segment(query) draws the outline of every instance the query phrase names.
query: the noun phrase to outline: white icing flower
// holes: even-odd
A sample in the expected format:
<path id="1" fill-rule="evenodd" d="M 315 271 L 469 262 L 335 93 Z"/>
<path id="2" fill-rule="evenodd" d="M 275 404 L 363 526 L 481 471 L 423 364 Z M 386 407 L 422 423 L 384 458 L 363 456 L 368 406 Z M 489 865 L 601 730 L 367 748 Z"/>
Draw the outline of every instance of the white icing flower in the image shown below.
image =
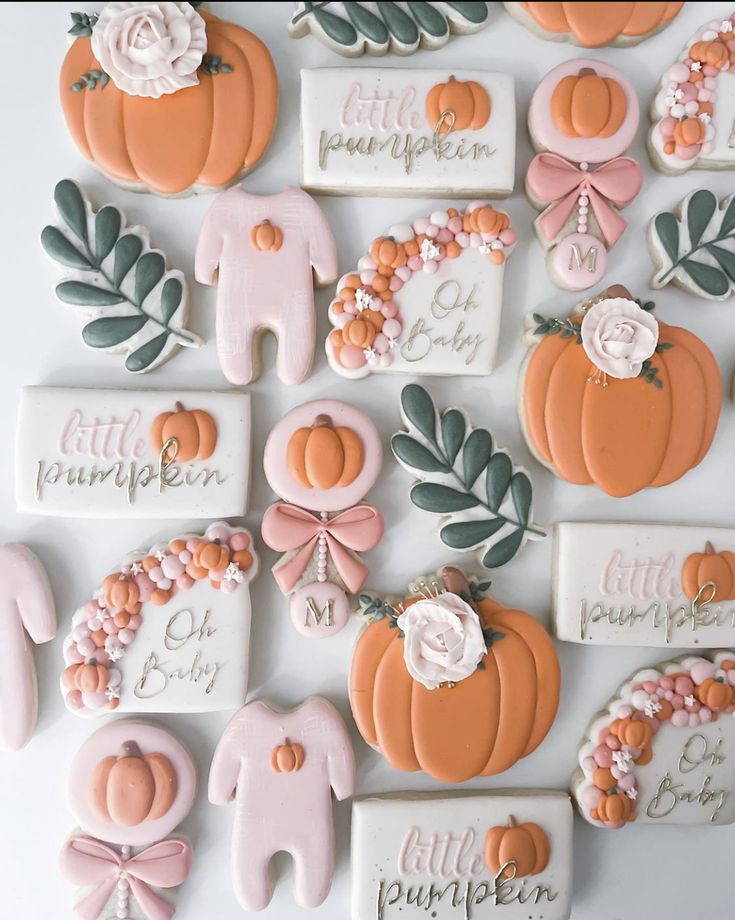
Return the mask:
<path id="1" fill-rule="evenodd" d="M 111 649 L 106 649 L 108 657 L 110 661 L 115 662 L 119 660 L 123 657 L 124 651 L 120 648 L 109 648 Z"/>
<path id="2" fill-rule="evenodd" d="M 421 243 L 420 256 L 424 262 L 426 262 L 435 259 L 439 254 L 439 248 L 428 238 Z"/>
<path id="3" fill-rule="evenodd" d="M 626 791 L 626 795 L 631 801 L 635 801 L 637 799 L 638 793 L 637 789 L 634 787 L 632 787 Z"/>
<path id="4" fill-rule="evenodd" d="M 629 751 L 623 750 L 618 750 L 612 752 L 612 758 L 621 772 L 626 773 L 630 772 L 632 757 Z"/>
<path id="5" fill-rule="evenodd" d="M 363 350 L 363 354 L 366 359 L 368 363 L 373 364 L 377 361 L 378 356 L 376 350 L 372 347 L 368 347 Z"/>
<path id="6" fill-rule="evenodd" d="M 362 288 L 358 288 L 355 292 L 355 302 L 358 312 L 361 312 L 365 309 L 369 308 L 372 300 L 372 296 L 367 291 Z"/>
<path id="7" fill-rule="evenodd" d="M 105 695 L 107 699 L 111 701 L 120 698 L 121 692 L 119 687 L 108 686 L 105 691 Z"/>
<path id="8" fill-rule="evenodd" d="M 729 33 L 733 32 L 733 24 L 730 19 L 726 19 L 721 22 L 719 29 L 720 33 Z"/>
<path id="9" fill-rule="evenodd" d="M 644 708 L 644 712 L 647 717 L 652 718 L 663 709 L 662 704 L 655 698 L 651 697 L 645 704 Z"/>
<path id="10" fill-rule="evenodd" d="M 692 707 L 695 703 L 695 697 L 692 695 L 688 695 L 684 697 L 684 702 L 686 707 Z"/>
<path id="11" fill-rule="evenodd" d="M 639 376 L 643 363 L 654 354 L 658 341 L 658 324 L 654 317 L 632 300 L 618 297 L 603 299 L 589 308 L 581 322 L 581 336 L 584 349 L 591 362 L 604 373 L 619 379 L 627 379 Z"/>
<path id="12" fill-rule="evenodd" d="M 242 583 L 244 580 L 244 574 L 236 562 L 231 562 L 227 567 L 224 574 L 225 581 L 230 582 Z"/>
<path id="13" fill-rule="evenodd" d="M 397 618 L 397 626 L 404 634 L 404 658 L 407 669 L 412 678 L 431 690 L 449 682 L 458 682 L 474 673 L 486 652 L 486 645 L 479 616 L 472 607 L 455 594 L 445 593 L 435 597 L 421 600 L 410 606 Z"/>
<path id="14" fill-rule="evenodd" d="M 166 557 L 166 554 L 161 550 L 159 550 L 154 553 L 155 557 L 159 562 L 163 562 Z"/>
<path id="15" fill-rule="evenodd" d="M 697 61 L 690 63 L 690 71 L 693 72 L 697 72 L 701 71 L 702 67 L 702 63 L 698 61 Z"/>
<path id="16" fill-rule="evenodd" d="M 130 568 L 131 575 L 136 576 L 142 574 L 144 571 L 142 564 L 138 562 L 133 562 Z"/>
<path id="17" fill-rule="evenodd" d="M 94 56 L 119 90 L 131 95 L 155 98 L 198 84 L 197 70 L 201 63 L 207 44 L 204 20 L 188 2 L 129 2 L 123 0 L 106 4 L 92 30 L 91 44 Z"/>
<path id="18" fill-rule="evenodd" d="M 388 347 L 389 351 L 391 351 L 395 349 L 398 345 L 398 340 L 395 338 L 389 338 L 388 341 Z"/>

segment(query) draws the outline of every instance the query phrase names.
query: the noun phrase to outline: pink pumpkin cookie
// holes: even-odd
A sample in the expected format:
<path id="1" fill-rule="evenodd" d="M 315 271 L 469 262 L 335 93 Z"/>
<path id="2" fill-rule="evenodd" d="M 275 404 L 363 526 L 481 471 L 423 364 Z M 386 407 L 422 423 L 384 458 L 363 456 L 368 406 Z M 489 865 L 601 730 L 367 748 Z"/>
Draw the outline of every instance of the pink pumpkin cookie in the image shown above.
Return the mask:
<path id="1" fill-rule="evenodd" d="M 68 782 L 69 806 L 80 826 L 65 843 L 60 855 L 61 874 L 78 889 L 73 913 L 81 920 L 169 920 L 174 915 L 173 890 L 185 881 L 191 868 L 192 852 L 188 838 L 168 835 L 187 817 L 196 795 L 196 771 L 188 750 L 172 734 L 151 723 L 122 720 L 100 729 L 84 743 L 72 761 Z"/>
<path id="2" fill-rule="evenodd" d="M 531 203 L 542 212 L 533 225 L 547 254 L 547 269 L 552 280 L 560 287 L 571 290 L 584 290 L 598 283 L 606 272 L 608 250 L 618 241 L 627 225 L 617 210 L 632 202 L 642 185 L 642 170 L 635 160 L 621 155 L 633 141 L 639 122 L 639 104 L 633 85 L 618 69 L 598 60 L 574 59 L 555 67 L 542 80 L 531 99 L 528 122 L 532 142 L 538 153 L 529 166 L 526 177 L 526 190 Z"/>
<path id="3" fill-rule="evenodd" d="M 353 795 L 355 788 L 355 760 L 347 729 L 337 710 L 323 698 L 313 696 L 292 711 L 274 710 L 261 700 L 249 703 L 231 720 L 216 748 L 209 778 L 209 801 L 216 805 L 227 805 L 234 797 L 236 804 L 232 843 L 233 881 L 238 902 L 247 912 L 265 909 L 272 896 L 268 864 L 276 853 L 283 850 L 293 856 L 295 900 L 302 907 L 315 908 L 325 900 L 330 890 L 334 868 L 334 832 L 332 814 L 332 793 L 340 801 Z"/>
<path id="4" fill-rule="evenodd" d="M 44 567 L 38 558 L 26 547 L 20 544 L 9 543 L 0 546 L 0 661 L 0 750 L 17 751 L 29 742 L 36 724 L 38 700 L 35 669 L 29 639 L 36 643 L 46 643 L 55 637 L 57 624 L 54 601 Z"/>
<path id="5" fill-rule="evenodd" d="M 350 611 L 348 595 L 358 593 L 370 571 L 357 554 L 375 547 L 383 535 L 383 519 L 378 510 L 361 500 L 379 476 L 382 460 L 381 440 L 373 422 L 362 412 L 338 400 L 317 400 L 293 409 L 273 428 L 264 448 L 264 471 L 273 490 L 287 501 L 270 506 L 263 517 L 262 538 L 269 547 L 285 554 L 272 570 L 281 591 L 290 596 L 290 614 L 295 628 L 309 638 L 332 636 L 346 625 Z"/>

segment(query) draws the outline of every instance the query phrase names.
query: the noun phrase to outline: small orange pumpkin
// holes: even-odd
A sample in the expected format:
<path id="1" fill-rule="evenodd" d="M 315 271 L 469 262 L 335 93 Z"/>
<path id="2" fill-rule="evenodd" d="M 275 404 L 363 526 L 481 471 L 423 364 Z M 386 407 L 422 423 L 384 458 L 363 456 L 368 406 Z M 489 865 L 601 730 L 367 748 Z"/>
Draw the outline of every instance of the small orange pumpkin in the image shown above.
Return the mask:
<path id="1" fill-rule="evenodd" d="M 585 138 L 607 138 L 613 136 L 621 127 L 627 112 L 627 101 L 625 92 L 617 81 L 608 77 L 601 77 L 591 68 L 581 68 L 577 76 L 569 75 L 561 79 L 553 91 L 550 102 L 551 116 L 556 129 L 566 137 Z"/>
<path id="2" fill-rule="evenodd" d="M 373 343 L 377 335 L 377 331 L 374 325 L 366 319 L 359 318 L 346 322 L 342 330 L 342 335 L 344 343 L 353 345 L 364 349 L 370 347 Z"/>
<path id="3" fill-rule="evenodd" d="M 175 770 L 169 759 L 162 753 L 142 754 L 136 741 L 127 741 L 122 746 L 122 757 L 109 756 L 102 759 L 95 767 L 89 781 L 87 793 L 89 806 L 97 817 L 124 827 L 134 827 L 145 821 L 159 819 L 168 812 L 175 800 L 177 791 L 177 780 Z"/>
<path id="4" fill-rule="evenodd" d="M 364 466 L 364 448 L 361 438 L 353 429 L 343 426 L 333 427 L 331 420 L 327 415 L 318 415 L 312 427 L 298 428 L 290 438 L 287 447 L 286 466 L 291 476 L 304 488 L 330 489 L 336 486 L 343 488 L 354 482 Z"/>
<path id="5" fill-rule="evenodd" d="M 684 2 L 650 2 L 652 1 L 615 3 L 604 2 L 554 2 L 543 0 L 537 2 L 522 2 L 523 7 L 531 17 L 543 30 L 560 35 L 569 34 L 577 44 L 586 47 L 596 47 L 613 42 L 620 36 L 630 39 L 639 39 L 661 28 L 676 16 L 682 7 Z"/>
<path id="6" fill-rule="evenodd" d="M 621 743 L 639 749 L 645 749 L 650 746 L 652 738 L 652 731 L 649 725 L 643 721 L 634 720 L 630 718 L 621 718 L 613 721 L 610 726 L 610 731 L 619 739 Z"/>
<path id="7" fill-rule="evenodd" d="M 86 662 L 68 666 L 64 671 L 62 677 L 64 685 L 69 690 L 78 690 L 84 693 L 101 693 L 107 688 L 109 680 L 109 672 L 107 667 L 97 663 L 96 659 L 90 659 Z"/>
<path id="8" fill-rule="evenodd" d="M 491 101 L 487 90 L 480 84 L 475 81 L 458 81 L 454 76 L 450 76 L 448 82 L 436 84 L 428 93 L 426 99 L 426 117 L 432 129 L 444 134 L 454 131 L 479 130 L 487 124 L 491 113 Z"/>
<path id="9" fill-rule="evenodd" d="M 735 553 L 730 551 L 715 552 L 712 542 L 707 541 L 703 553 L 692 553 L 685 559 L 682 569 L 681 578 L 683 591 L 688 600 L 693 600 L 707 583 L 714 585 L 714 592 L 711 602 L 722 602 L 735 599 Z"/>
<path id="10" fill-rule="evenodd" d="M 699 118 L 693 117 L 685 117 L 675 123 L 674 130 L 674 139 L 677 144 L 681 146 L 690 146 L 702 143 L 705 136 L 705 125 Z"/>
<path id="11" fill-rule="evenodd" d="M 289 773 L 298 772 L 301 768 L 303 764 L 305 756 L 303 747 L 297 743 L 292 743 L 286 738 L 283 745 L 274 747 L 271 756 L 270 764 L 272 769 L 277 773 Z"/>
<path id="12" fill-rule="evenodd" d="M 548 836 L 540 826 L 532 821 L 518 824 L 513 816 L 508 816 L 507 826 L 497 826 L 490 829 L 487 833 L 484 846 L 484 858 L 485 864 L 495 878 L 503 870 L 503 878 L 524 877 L 540 874 L 548 865 L 550 853 L 550 844 Z M 512 872 L 509 863 L 515 864 L 515 873 Z"/>
<path id="13" fill-rule="evenodd" d="M 698 62 L 720 69 L 729 63 L 729 52 L 727 47 L 724 42 L 717 40 L 710 41 L 700 41 L 693 44 L 689 50 L 689 56 L 693 61 Z"/>
<path id="14" fill-rule="evenodd" d="M 271 251 L 275 252 L 280 250 L 283 240 L 283 234 L 279 227 L 272 224 L 267 219 L 254 226 L 251 230 L 250 240 L 253 249 L 261 251 Z"/>
<path id="15" fill-rule="evenodd" d="M 379 270 L 383 267 L 393 269 L 406 265 L 407 259 L 406 253 L 403 244 L 397 242 L 391 237 L 379 237 L 372 243 L 370 251 L 370 256 L 377 265 Z"/>
<path id="16" fill-rule="evenodd" d="M 735 689 L 721 678 L 709 678 L 695 688 L 695 695 L 699 701 L 713 712 L 719 712 L 730 706 L 735 698 Z"/>
<path id="17" fill-rule="evenodd" d="M 181 402 L 176 402 L 174 411 L 161 413 L 153 421 L 149 434 L 151 446 L 156 455 L 160 454 L 170 439 L 176 440 L 177 448 L 172 457 L 166 456 L 167 461 L 174 458 L 180 462 L 208 459 L 215 450 L 218 435 L 215 421 L 209 413 L 203 410 L 185 410 Z"/>
<path id="18" fill-rule="evenodd" d="M 611 790 L 611 791 L 602 795 L 598 801 L 596 808 L 590 809 L 590 818 L 606 824 L 617 824 L 627 821 L 632 821 L 634 818 L 632 801 L 626 794 Z"/>
<path id="19" fill-rule="evenodd" d="M 139 587 L 132 577 L 128 577 L 121 573 L 112 573 L 105 578 L 102 586 L 104 599 L 107 607 L 120 609 L 130 614 L 137 614 L 141 608 Z"/>
<path id="20" fill-rule="evenodd" d="M 508 215 L 503 212 L 498 211 L 489 205 L 484 205 L 465 215 L 463 219 L 463 229 L 467 232 L 486 233 L 498 236 L 501 232 L 509 227 L 509 220 Z"/>
<path id="21" fill-rule="evenodd" d="M 193 562 L 195 566 L 208 572 L 218 572 L 226 569 L 231 560 L 231 553 L 229 548 L 221 543 L 218 539 L 211 541 L 204 541 L 196 545 L 193 554 Z"/>

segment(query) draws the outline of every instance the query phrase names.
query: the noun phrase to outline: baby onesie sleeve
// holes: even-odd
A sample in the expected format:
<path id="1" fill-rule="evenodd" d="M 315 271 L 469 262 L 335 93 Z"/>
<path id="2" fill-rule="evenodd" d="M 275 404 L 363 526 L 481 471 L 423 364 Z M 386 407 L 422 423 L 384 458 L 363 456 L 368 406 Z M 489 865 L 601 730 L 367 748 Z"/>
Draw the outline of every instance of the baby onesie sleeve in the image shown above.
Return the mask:
<path id="1" fill-rule="evenodd" d="M 209 775 L 208 792 L 209 802 L 215 805 L 224 805 L 233 799 L 236 793 L 242 767 L 242 757 L 243 739 L 246 735 L 246 724 L 249 714 L 246 707 L 231 720 L 216 747 Z"/>
<path id="2" fill-rule="evenodd" d="M 216 283 L 218 269 L 224 243 L 226 209 L 223 205 L 223 199 L 227 193 L 217 198 L 207 212 L 199 236 L 195 256 L 195 278 L 200 284 L 212 285 Z"/>
<path id="3" fill-rule="evenodd" d="M 340 801 L 354 795 L 356 780 L 356 770 L 354 753 L 351 741 L 344 722 L 335 708 L 330 706 L 331 711 L 329 715 L 330 727 L 330 740 L 327 759 L 329 782 L 336 798 Z"/>
<path id="4" fill-rule="evenodd" d="M 4 548 L 9 552 L 12 571 L 3 570 L 0 588 L 4 595 L 0 600 L 3 609 L 7 610 L 16 605 L 25 630 L 36 644 L 46 643 L 55 637 L 57 626 L 55 605 L 48 579 L 42 565 L 32 552 L 22 545 L 12 544 Z"/>
<path id="5" fill-rule="evenodd" d="M 317 203 L 307 194 L 303 193 L 306 212 L 305 226 L 306 226 L 310 261 L 319 284 L 324 285 L 336 281 L 338 276 L 338 257 L 336 244 L 330 227 L 325 215 Z"/>

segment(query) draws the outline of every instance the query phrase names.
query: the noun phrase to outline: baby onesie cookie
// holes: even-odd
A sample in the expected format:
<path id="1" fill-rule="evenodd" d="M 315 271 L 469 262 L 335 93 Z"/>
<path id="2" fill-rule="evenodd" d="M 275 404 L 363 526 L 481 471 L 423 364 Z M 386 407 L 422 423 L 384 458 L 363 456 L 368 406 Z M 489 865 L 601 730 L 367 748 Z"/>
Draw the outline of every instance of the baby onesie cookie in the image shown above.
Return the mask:
<path id="1" fill-rule="evenodd" d="M 347 624 L 350 612 L 349 595 L 358 593 L 370 571 L 357 554 L 374 548 L 383 536 L 384 521 L 379 511 L 362 500 L 379 476 L 383 458 L 380 437 L 373 422 L 362 412 L 338 400 L 316 400 L 293 409 L 272 429 L 264 449 L 264 471 L 271 488 L 286 501 L 275 503 L 264 514 L 261 533 L 265 544 L 284 554 L 271 571 L 282 592 L 290 597 L 289 609 L 294 628 L 308 638 L 322 638 L 336 634 Z"/>
<path id="2" fill-rule="evenodd" d="M 650 254 L 657 269 L 650 287 L 661 288 L 671 282 L 697 297 L 713 300 L 723 300 L 731 295 L 735 286 L 735 251 L 731 248 L 735 235 L 735 195 L 729 195 L 719 203 L 715 195 L 710 190 L 700 189 L 689 194 L 678 204 L 674 212 L 661 212 L 650 221 L 647 236 Z"/>
<path id="3" fill-rule="evenodd" d="M 334 328 L 326 340 L 328 364 L 340 375 L 355 380 L 373 373 L 405 373 L 415 375 L 445 375 L 486 376 L 493 370 L 499 335 L 505 262 L 518 238 L 506 214 L 483 202 L 472 202 L 464 212 L 452 207 L 432 212 L 430 216 L 390 227 L 386 234 L 373 240 L 368 254 L 359 259 L 356 270 L 341 277 L 328 317 Z"/>
<path id="4" fill-rule="evenodd" d="M 539 37 L 556 41 L 567 41 L 587 48 L 608 45 L 625 47 L 635 45 L 664 28 L 677 16 L 684 4 L 680 2 L 505 2 L 504 6 L 511 15 Z"/>
<path id="5" fill-rule="evenodd" d="M 216 805 L 226 805 L 234 798 L 236 805 L 232 840 L 233 883 L 237 900 L 246 911 L 260 911 L 269 905 L 272 895 L 269 865 L 275 853 L 283 851 L 293 857 L 294 899 L 301 908 L 318 907 L 328 896 L 334 871 L 334 831 L 332 815 L 332 793 L 338 801 L 351 797 L 355 790 L 355 758 L 345 724 L 335 707 L 321 697 L 311 697 L 289 712 L 272 708 L 260 699 L 249 703 L 230 721 L 215 750 L 209 778 L 209 801 Z"/>
<path id="6" fill-rule="evenodd" d="M 553 791 L 504 790 L 491 793 L 466 793 L 445 797 L 438 794 L 400 793 L 356 799 L 352 808 L 352 920 L 411 920 L 423 917 L 429 903 L 433 920 L 460 920 L 500 906 L 502 916 L 514 920 L 569 920 L 571 906 L 572 876 L 572 807 L 567 793 Z"/>
<path id="7" fill-rule="evenodd" d="M 639 122 L 638 99 L 632 84 L 619 70 L 600 61 L 589 59 L 574 59 L 557 66 L 544 77 L 533 95 L 529 109 L 528 126 L 534 148 L 539 152 L 530 164 L 526 176 L 526 190 L 531 203 L 542 212 L 533 224 L 547 255 L 547 270 L 551 279 L 560 287 L 572 290 L 583 290 L 597 284 L 606 272 L 608 250 L 617 242 L 627 226 L 618 211 L 636 197 L 642 186 L 642 171 L 638 163 L 630 157 L 621 156 L 633 141 Z"/>
<path id="8" fill-rule="evenodd" d="M 470 34 L 483 29 L 487 23 L 488 11 L 486 2 L 432 2 L 416 4 L 341 2 L 311 3 L 298 2 L 289 24 L 289 34 L 296 39 L 312 34 L 333 51 L 347 57 L 358 57 L 364 54 L 382 55 L 390 52 L 401 55 L 409 55 L 418 49 L 433 50 L 443 47 L 452 35 Z"/>
<path id="9" fill-rule="evenodd" d="M 520 372 L 520 422 L 530 449 L 539 461 L 563 480 L 576 484 L 594 484 L 612 497 L 628 496 L 644 488 L 663 486 L 675 481 L 701 462 L 709 449 L 717 427 L 722 400 L 719 368 L 709 348 L 689 330 L 658 322 L 653 315 L 654 303 L 633 300 L 626 287 L 615 285 L 575 307 L 567 319 L 547 318 L 535 313 L 527 317 L 525 341 L 530 347 Z"/>
<path id="10" fill-rule="evenodd" d="M 189 752 L 171 733 L 149 722 L 121 720 L 98 730 L 83 744 L 72 761 L 67 784 L 69 807 L 80 826 L 65 843 L 58 862 L 62 874 L 77 889 L 73 911 L 78 920 L 169 920 L 175 913 L 175 890 L 188 878 L 192 860 L 192 847 L 186 836 L 169 836 L 188 815 L 196 794 L 196 771 Z"/>
<path id="11" fill-rule="evenodd" d="M 718 648 L 735 645 L 735 530 L 725 528 L 644 523 L 563 523 L 556 525 L 554 535 L 554 623 L 557 639 L 590 644 L 674 647 Z"/>
<path id="12" fill-rule="evenodd" d="M 735 822 L 735 718 L 735 651 L 717 651 L 701 657 L 687 656 L 639 671 L 623 685 L 604 711 L 598 714 L 589 726 L 579 752 L 579 765 L 572 778 L 572 791 L 583 818 L 600 828 L 619 829 L 632 821 L 643 824 L 720 825 Z"/>
<path id="13" fill-rule="evenodd" d="M 527 540 L 542 539 L 547 533 L 534 523 L 532 515 L 532 484 L 525 470 L 514 465 L 508 453 L 497 447 L 492 433 L 482 428 L 474 428 L 463 409 L 451 408 L 438 412 L 429 393 L 419 385 L 411 384 L 403 388 L 401 396 L 401 416 L 406 429 L 391 436 L 391 450 L 401 466 L 417 478 L 409 493 L 414 506 L 441 516 L 439 534 L 441 542 L 448 548 L 462 552 L 476 548 L 483 566 L 492 569 L 506 564 L 521 550 Z"/>
<path id="14" fill-rule="evenodd" d="M 60 220 L 59 224 L 46 226 L 41 233 L 41 244 L 47 255 L 65 269 L 64 278 L 55 288 L 57 298 L 80 313 L 85 321 L 81 339 L 90 348 L 126 356 L 125 368 L 134 374 L 151 371 L 167 360 L 181 347 L 199 348 L 203 343 L 201 338 L 184 327 L 189 321 L 188 288 L 184 274 L 177 269 L 168 269 L 165 254 L 151 248 L 148 230 L 139 226 L 128 226 L 125 214 L 109 203 L 96 212 L 82 189 L 72 180 L 64 179 L 55 186 L 54 197 Z"/>
<path id="15" fill-rule="evenodd" d="M 106 4 L 98 14 L 72 13 L 71 45 L 62 64 L 59 87 L 61 105 L 70 134 L 83 156 L 114 182 L 130 190 L 177 196 L 226 187 L 250 171 L 264 155 L 274 129 L 278 104 L 278 84 L 274 64 L 268 49 L 254 34 L 236 24 L 226 22 L 188 2 L 132 2 L 121 0 Z"/>
<path id="16" fill-rule="evenodd" d="M 63 646 L 65 667 L 59 681 L 66 706 L 78 715 L 92 717 L 116 710 L 123 712 L 207 712 L 237 708 L 246 700 L 251 610 L 249 584 L 258 572 L 258 560 L 249 531 L 220 522 L 211 524 L 202 535 L 187 533 L 153 545 L 148 552 L 133 552 L 108 574 L 89 600 L 75 611 Z"/>
<path id="17" fill-rule="evenodd" d="M 515 168 L 515 104 L 513 76 L 478 70 L 418 70 L 350 67 L 301 70 L 301 114 L 302 186 L 317 193 L 437 197 L 506 197 L 513 191 Z"/>
<path id="18" fill-rule="evenodd" d="M 485 594 L 490 583 L 469 580 L 460 569 L 447 565 L 438 574 L 420 578 L 408 586 L 408 596 L 387 598 L 368 592 L 361 595 L 362 612 L 369 622 L 359 636 L 353 655 L 349 679 L 350 702 L 357 727 L 366 742 L 381 753 L 394 768 L 410 772 L 422 770 L 439 781 L 452 783 L 503 772 L 538 747 L 551 727 L 558 707 L 560 671 L 554 644 L 541 624 L 528 613 L 506 608 Z"/>
<path id="19" fill-rule="evenodd" d="M 706 23 L 690 38 L 678 59 L 663 75 L 651 111 L 652 127 L 648 137 L 648 149 L 654 167 L 663 173 L 677 175 L 692 168 L 707 169 L 735 169 L 735 146 L 732 121 L 735 110 L 735 83 L 731 66 L 735 56 L 735 13 L 724 19 L 714 19 Z"/>
<path id="20" fill-rule="evenodd" d="M 29 744 L 37 721 L 38 700 L 36 674 L 31 648 L 31 642 L 38 644 L 50 641 L 56 634 L 57 624 L 54 600 L 45 570 L 40 560 L 25 545 L 14 543 L 0 544 L 0 656 L 2 663 L 0 670 L 0 750 L 17 751 Z"/>
<path id="21" fill-rule="evenodd" d="M 335 241 L 324 213 L 310 196 L 299 189 L 287 188 L 275 195 L 255 195 L 238 186 L 218 196 L 206 215 L 198 241 L 195 263 L 195 280 L 204 285 L 217 285 L 216 326 L 217 349 L 221 368 L 229 382 L 244 386 L 260 376 L 260 336 L 268 330 L 278 338 L 277 371 L 280 380 L 287 385 L 298 385 L 308 376 L 313 362 L 315 339 L 314 284 L 327 285 L 338 277 L 338 259 Z"/>
<path id="22" fill-rule="evenodd" d="M 250 458 L 250 397 L 246 393 L 209 391 L 60 388 L 32 386 L 21 389 L 16 447 L 16 508 L 26 513 L 73 517 L 194 518 L 245 514 L 248 502 Z"/>

